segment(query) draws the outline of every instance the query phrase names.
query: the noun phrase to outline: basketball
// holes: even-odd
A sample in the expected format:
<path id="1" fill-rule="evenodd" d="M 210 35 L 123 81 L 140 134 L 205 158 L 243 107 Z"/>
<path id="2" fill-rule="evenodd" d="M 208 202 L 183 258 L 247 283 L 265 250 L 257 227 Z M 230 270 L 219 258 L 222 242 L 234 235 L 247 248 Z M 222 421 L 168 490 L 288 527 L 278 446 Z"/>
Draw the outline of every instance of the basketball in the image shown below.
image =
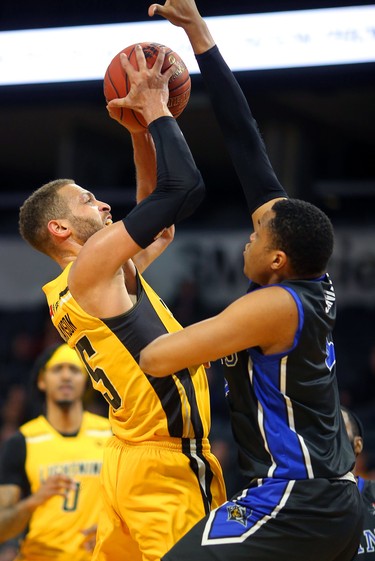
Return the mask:
<path id="1" fill-rule="evenodd" d="M 166 51 L 165 60 L 162 68 L 162 72 L 166 71 L 172 64 L 176 64 L 176 70 L 169 81 L 169 95 L 168 108 L 176 119 L 184 110 L 189 100 L 191 89 L 191 81 L 188 69 L 178 54 L 166 46 Z M 125 53 L 133 67 L 138 68 L 134 44 L 125 48 L 114 57 L 110 63 L 105 73 L 103 86 L 105 98 L 107 102 L 115 98 L 123 98 L 128 94 L 130 87 L 129 80 L 121 64 L 120 57 L 120 53 Z M 148 127 L 141 114 L 131 109 L 125 108 L 116 108 L 112 110 L 117 115 L 119 120 L 132 132 L 139 132 Z M 146 58 L 147 65 L 150 69 L 155 62 L 160 48 L 165 45 L 157 43 L 145 43 L 140 43 Z"/>

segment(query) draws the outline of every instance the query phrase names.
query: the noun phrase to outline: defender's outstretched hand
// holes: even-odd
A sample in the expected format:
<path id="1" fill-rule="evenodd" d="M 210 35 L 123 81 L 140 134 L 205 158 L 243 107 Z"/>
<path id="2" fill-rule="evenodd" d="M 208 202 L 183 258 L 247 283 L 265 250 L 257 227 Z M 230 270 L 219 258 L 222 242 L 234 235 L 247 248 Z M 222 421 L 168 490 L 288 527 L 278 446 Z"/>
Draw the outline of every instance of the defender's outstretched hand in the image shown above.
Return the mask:
<path id="1" fill-rule="evenodd" d="M 157 4 L 151 4 L 148 10 L 148 14 L 151 18 L 155 15 L 159 15 L 170 21 L 174 25 L 184 29 L 189 39 L 195 54 L 200 54 L 211 48 L 215 43 L 202 17 L 199 12 L 196 4 L 194 0 L 166 0 L 165 5 Z"/>
<path id="2" fill-rule="evenodd" d="M 149 5 L 148 14 L 151 17 L 157 14 L 162 16 L 169 20 L 174 25 L 181 27 L 188 25 L 193 21 L 201 18 L 198 9 L 194 0 L 166 0 L 165 5 L 155 4 Z"/>

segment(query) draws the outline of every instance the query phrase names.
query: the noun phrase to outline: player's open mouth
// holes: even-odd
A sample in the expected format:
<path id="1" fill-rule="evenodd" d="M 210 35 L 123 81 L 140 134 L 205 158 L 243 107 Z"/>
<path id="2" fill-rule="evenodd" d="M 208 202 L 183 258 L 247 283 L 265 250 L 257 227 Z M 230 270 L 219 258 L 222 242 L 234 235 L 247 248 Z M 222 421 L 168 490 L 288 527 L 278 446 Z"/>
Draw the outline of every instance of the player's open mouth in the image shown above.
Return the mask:
<path id="1" fill-rule="evenodd" d="M 113 223 L 112 219 L 108 217 L 105 222 L 105 226 L 111 225 Z"/>

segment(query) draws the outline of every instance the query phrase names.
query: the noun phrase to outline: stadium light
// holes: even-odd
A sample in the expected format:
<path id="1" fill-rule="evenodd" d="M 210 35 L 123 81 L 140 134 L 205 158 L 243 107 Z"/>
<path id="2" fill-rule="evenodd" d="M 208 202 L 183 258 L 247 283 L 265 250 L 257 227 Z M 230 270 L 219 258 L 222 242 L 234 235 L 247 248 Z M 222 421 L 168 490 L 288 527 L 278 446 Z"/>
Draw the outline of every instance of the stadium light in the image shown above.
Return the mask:
<path id="1" fill-rule="evenodd" d="M 225 16 L 206 18 L 212 33 L 228 63 L 234 71 L 247 71 L 364 63 L 375 62 L 375 6 L 355 6 L 349 7 Z M 191 74 L 198 73 L 198 68 L 185 33 L 165 20 L 155 20 L 143 22 L 9 31 L 0 32 L 0 86 L 24 84 L 102 80 L 107 66 L 114 55 L 128 45 L 138 42 L 159 42 L 171 47 L 182 57 Z"/>

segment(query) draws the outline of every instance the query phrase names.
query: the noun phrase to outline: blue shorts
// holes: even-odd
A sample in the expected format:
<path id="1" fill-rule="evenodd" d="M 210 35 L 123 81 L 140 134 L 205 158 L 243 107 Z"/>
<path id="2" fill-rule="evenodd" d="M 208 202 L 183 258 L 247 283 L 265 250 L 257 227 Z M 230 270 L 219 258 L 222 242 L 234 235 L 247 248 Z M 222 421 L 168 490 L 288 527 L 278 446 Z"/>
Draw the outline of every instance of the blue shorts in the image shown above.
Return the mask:
<path id="1" fill-rule="evenodd" d="M 252 484 L 232 499 L 213 511 L 195 526 L 163 557 L 161 561 L 268 561 L 273 560 L 284 561 L 351 561 L 357 552 L 362 529 L 362 507 L 360 494 L 355 483 L 350 481 L 318 479 L 293 481 L 276 479 L 253 480 Z"/>

